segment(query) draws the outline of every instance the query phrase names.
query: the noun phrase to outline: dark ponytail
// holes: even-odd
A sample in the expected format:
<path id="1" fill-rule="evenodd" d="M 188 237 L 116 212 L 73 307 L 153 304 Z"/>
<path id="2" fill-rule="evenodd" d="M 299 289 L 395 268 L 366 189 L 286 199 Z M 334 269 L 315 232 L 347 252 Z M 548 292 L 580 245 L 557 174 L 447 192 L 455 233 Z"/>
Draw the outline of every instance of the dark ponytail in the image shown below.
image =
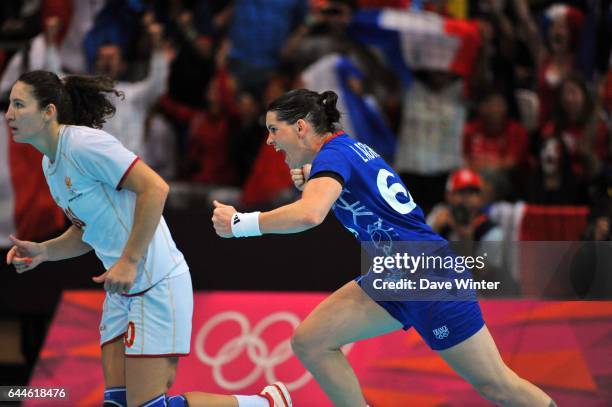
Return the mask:
<path id="1" fill-rule="evenodd" d="M 100 76 L 84 76 L 74 75 L 68 76 L 61 80 L 55 73 L 38 70 L 22 74 L 18 80 L 33 87 L 34 96 L 38 102 L 41 109 L 51 104 L 55 104 L 57 111 L 57 119 L 59 123 L 88 126 L 95 128 L 101 128 L 107 118 L 113 115 L 116 110 L 109 98 L 108 94 L 113 94 L 118 97 L 123 97 L 123 93 L 114 89 L 114 81 L 108 77 Z"/>
<path id="2" fill-rule="evenodd" d="M 103 76 L 82 76 L 74 75 L 64 78 L 64 86 L 70 97 L 72 104 L 72 116 L 73 124 L 101 128 L 107 118 L 115 114 L 116 108 L 108 98 L 108 94 L 113 94 L 118 97 L 123 97 L 123 93 L 114 89 L 114 82 L 111 78 Z"/>
<path id="3" fill-rule="evenodd" d="M 296 123 L 299 119 L 303 119 L 309 122 L 313 127 L 317 134 L 323 134 L 329 132 L 334 132 L 339 129 L 339 122 L 341 115 L 336 106 L 338 98 L 337 94 L 332 91 L 325 91 L 320 94 L 316 92 L 305 89 L 297 89 L 288 92 L 271 103 L 267 110 L 276 112 L 278 120 L 292 124 Z"/>
<path id="4" fill-rule="evenodd" d="M 336 93 L 332 91 L 325 91 L 320 94 L 319 98 L 319 102 L 324 108 L 324 110 L 328 118 L 329 123 L 332 124 L 339 122 L 341 115 L 339 111 L 336 107 L 338 97 Z"/>

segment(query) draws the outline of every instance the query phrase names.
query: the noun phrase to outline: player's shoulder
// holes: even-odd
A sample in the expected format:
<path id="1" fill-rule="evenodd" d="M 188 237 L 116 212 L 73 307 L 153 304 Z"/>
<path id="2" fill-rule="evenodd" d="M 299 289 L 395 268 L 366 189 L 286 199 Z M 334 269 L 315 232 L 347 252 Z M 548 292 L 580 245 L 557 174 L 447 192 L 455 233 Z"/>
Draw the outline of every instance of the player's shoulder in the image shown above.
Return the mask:
<path id="1" fill-rule="evenodd" d="M 64 141 L 69 150 L 75 150 L 86 149 L 90 146 L 94 146 L 103 143 L 112 143 L 118 141 L 111 135 L 103 130 L 85 126 L 67 125 L 64 131 Z"/>
<path id="2" fill-rule="evenodd" d="M 349 159 L 348 151 L 350 151 L 349 147 L 341 143 L 333 142 L 337 140 L 333 140 L 325 144 L 321 149 L 313 161 L 313 165 L 319 162 L 336 162 L 339 160 L 343 161 Z"/>
<path id="3" fill-rule="evenodd" d="M 87 140 L 90 138 L 97 137 L 99 138 L 112 137 L 110 134 L 103 130 L 90 127 L 86 126 L 72 125 L 66 125 L 64 131 L 67 136 L 72 139 L 81 138 L 81 140 Z"/>
<path id="4" fill-rule="evenodd" d="M 326 142 L 322 149 L 323 150 L 328 151 L 341 152 L 345 152 L 350 149 L 353 144 L 355 144 L 355 140 L 345 133 L 344 133 Z"/>

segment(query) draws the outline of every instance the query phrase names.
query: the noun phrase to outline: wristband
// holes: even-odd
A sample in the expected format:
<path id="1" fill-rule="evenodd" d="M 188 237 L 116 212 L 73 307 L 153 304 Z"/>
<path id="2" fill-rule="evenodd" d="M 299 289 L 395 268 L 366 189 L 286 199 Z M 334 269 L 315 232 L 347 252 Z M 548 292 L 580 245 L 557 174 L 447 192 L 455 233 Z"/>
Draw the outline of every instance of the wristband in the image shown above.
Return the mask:
<path id="1" fill-rule="evenodd" d="M 234 213 L 231 219 L 231 230 L 233 235 L 238 238 L 242 237 L 261 236 L 262 234 L 259 227 L 259 217 L 260 211 L 256 212 L 242 213 L 238 212 Z"/>

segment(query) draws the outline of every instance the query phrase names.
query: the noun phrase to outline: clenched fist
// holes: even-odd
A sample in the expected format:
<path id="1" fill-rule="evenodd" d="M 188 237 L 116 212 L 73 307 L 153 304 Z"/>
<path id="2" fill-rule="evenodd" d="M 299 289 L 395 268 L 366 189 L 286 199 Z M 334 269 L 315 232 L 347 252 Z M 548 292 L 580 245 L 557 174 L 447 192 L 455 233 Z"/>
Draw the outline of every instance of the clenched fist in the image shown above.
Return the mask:
<path id="1" fill-rule="evenodd" d="M 232 216 L 238 211 L 232 206 L 226 205 L 219 202 L 215 200 L 213 203 L 214 207 L 212 219 L 213 225 L 216 232 L 220 237 L 225 238 L 230 238 L 235 236 L 232 234 L 231 223 Z"/>
<path id="2" fill-rule="evenodd" d="M 295 169 L 291 169 L 290 172 L 293 182 L 295 186 L 298 190 L 303 191 L 305 185 L 310 175 L 311 168 L 311 164 L 306 164 L 301 168 Z"/>

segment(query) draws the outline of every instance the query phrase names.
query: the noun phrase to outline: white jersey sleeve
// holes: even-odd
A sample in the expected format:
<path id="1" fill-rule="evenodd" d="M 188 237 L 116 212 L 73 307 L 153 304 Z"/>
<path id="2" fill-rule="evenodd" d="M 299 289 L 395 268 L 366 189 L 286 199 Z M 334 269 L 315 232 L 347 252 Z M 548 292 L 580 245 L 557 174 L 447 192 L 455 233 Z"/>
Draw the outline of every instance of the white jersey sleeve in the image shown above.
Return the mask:
<path id="1" fill-rule="evenodd" d="M 139 159 L 136 155 L 124 147 L 118 140 L 107 133 L 99 131 L 94 134 L 87 134 L 83 137 L 75 138 L 76 142 L 71 152 L 75 162 L 82 170 L 86 174 L 90 177 L 100 182 L 103 182 L 118 190 L 120 189 L 122 183 L 132 167 Z"/>

